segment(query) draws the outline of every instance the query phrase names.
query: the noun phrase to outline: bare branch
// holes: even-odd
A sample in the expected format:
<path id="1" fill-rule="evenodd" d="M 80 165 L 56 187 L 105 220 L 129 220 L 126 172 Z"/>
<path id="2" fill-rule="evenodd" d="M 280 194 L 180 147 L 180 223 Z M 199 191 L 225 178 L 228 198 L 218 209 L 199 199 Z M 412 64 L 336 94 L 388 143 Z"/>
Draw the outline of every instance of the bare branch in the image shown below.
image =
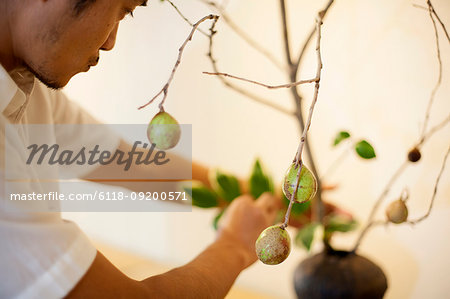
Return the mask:
<path id="1" fill-rule="evenodd" d="M 389 225 L 389 221 L 387 220 L 379 220 L 371 222 L 369 227 L 372 228 L 376 227 L 377 226 L 382 226 L 382 225 L 386 227 Z"/>
<path id="2" fill-rule="evenodd" d="M 449 147 L 445 156 L 439 173 L 435 183 L 434 189 L 430 203 L 427 213 L 421 217 L 415 220 L 411 220 L 407 222 L 413 225 L 418 223 L 422 221 L 427 218 L 430 214 L 433 207 L 434 201 L 437 193 L 439 182 L 446 165 L 447 159 L 449 155 L 450 151 L 450 147 Z"/>
<path id="3" fill-rule="evenodd" d="M 427 3 L 428 7 L 423 6 L 418 4 L 413 4 L 412 3 L 413 7 L 419 8 L 424 10 L 429 11 L 430 7 L 434 16 L 435 16 L 437 20 L 440 24 L 443 30 L 446 37 L 450 44 L 450 39 L 449 34 L 444 24 L 441 20 L 439 16 L 437 14 L 433 6 L 429 0 Z"/>
<path id="4" fill-rule="evenodd" d="M 363 229 L 359 236 L 353 249 L 352 252 L 356 252 L 362 240 L 370 228 L 372 227 L 374 220 L 375 213 L 377 212 L 379 207 L 383 201 L 393 185 L 401 174 L 402 174 L 408 165 L 409 161 L 407 160 L 406 159 L 396 171 L 390 179 L 385 188 L 378 198 L 373 207 L 370 214 L 366 225 Z"/>
<path id="5" fill-rule="evenodd" d="M 228 80 L 226 80 L 223 76 L 218 77 L 224 85 L 249 98 L 259 103 L 274 109 L 282 113 L 292 116 L 294 115 L 294 113 L 280 106 L 275 104 L 270 101 L 256 95 L 237 86 L 232 83 Z M 207 54 L 211 62 L 213 69 L 216 73 L 220 73 L 218 69 L 217 63 L 213 55 L 213 38 L 216 32 L 215 29 L 215 22 L 210 29 L 211 33 L 209 36 L 210 41 L 209 42 L 209 53 Z"/>
<path id="6" fill-rule="evenodd" d="M 174 3 L 170 0 L 165 0 L 170 3 L 170 4 L 176 11 L 184 21 L 186 21 L 192 28 L 194 25 L 194 24 L 186 18 L 183 14 Z M 201 29 L 199 27 L 198 31 L 207 37 L 209 37 L 209 35 Z"/>
<path id="7" fill-rule="evenodd" d="M 310 32 L 303 45 L 300 51 L 300 53 L 295 63 L 294 67 L 296 71 L 296 75 L 297 73 L 299 68 L 303 57 L 310 42 L 316 31 L 315 26 Z"/>
<path id="8" fill-rule="evenodd" d="M 430 9 L 431 7 L 432 12 L 440 24 L 444 32 L 449 43 L 450 43 L 450 39 L 449 34 L 445 26 L 437 14 L 430 0 L 428 0 L 427 3 L 429 7 Z"/>
<path id="9" fill-rule="evenodd" d="M 428 7 L 423 6 L 418 4 L 412 4 L 413 7 L 423 9 L 428 11 Z"/>
<path id="10" fill-rule="evenodd" d="M 317 80 L 315 83 L 314 94 L 312 102 L 310 106 L 308 118 L 302 134 L 294 162 L 299 166 L 298 168 L 296 182 L 295 187 L 292 193 L 290 198 L 290 202 L 285 216 L 285 220 L 281 227 L 284 228 L 288 226 L 289 218 L 293 203 L 294 203 L 297 195 L 297 191 L 299 187 L 300 178 L 300 174 L 303 166 L 302 155 L 303 150 L 306 140 L 308 131 L 310 127 L 313 113 L 316 102 L 317 102 L 321 76 L 322 64 L 320 49 L 321 32 L 322 20 L 323 15 L 320 11 L 316 20 L 317 41 L 316 45 L 317 59 L 317 67 L 316 76 Z"/>
<path id="11" fill-rule="evenodd" d="M 349 154 L 353 148 L 354 147 L 354 143 L 349 143 L 347 148 L 331 163 L 329 167 L 325 170 L 320 178 L 321 182 L 322 181 L 328 176 L 332 174 L 345 159 Z"/>
<path id="12" fill-rule="evenodd" d="M 359 246 L 362 240 L 368 231 L 372 226 L 373 219 L 377 210 L 389 191 L 392 186 L 398 178 L 404 171 L 409 163 L 410 162 L 406 159 L 397 170 L 391 178 L 386 186 L 384 190 L 379 197 L 374 205 L 370 214 L 366 225 L 359 236 L 354 247 L 353 252 L 355 252 Z M 426 143 L 433 134 L 443 128 L 447 124 L 448 124 L 450 120 L 450 115 L 440 123 L 431 129 L 429 131 L 417 146 L 420 146 Z M 447 158 L 448 152 L 444 161 L 444 165 Z M 440 175 L 439 176 L 436 185 L 439 181 Z"/>
<path id="13" fill-rule="evenodd" d="M 421 138 L 416 146 L 416 147 L 420 147 L 425 141 L 437 132 L 444 127 L 449 123 L 450 123 L 450 113 L 447 118 L 446 118 L 442 121 L 429 130 L 425 135 L 421 137 Z"/>
<path id="14" fill-rule="evenodd" d="M 392 186 L 398 178 L 404 171 L 409 163 L 406 159 L 401 166 L 397 170 L 391 178 L 380 196 L 373 207 L 368 219 L 368 221 L 366 225 L 359 236 L 353 250 L 351 251 L 355 252 L 356 251 L 365 235 L 372 226 L 373 219 L 377 210 L 389 191 Z M 417 147 L 421 146 L 435 133 L 441 129 L 450 122 L 450 116 L 428 131 L 428 133 L 423 136 L 420 141 L 417 145 Z M 444 165 L 447 158 L 448 152 L 444 161 Z M 439 181 L 440 175 L 439 176 L 436 185 L 436 187 Z M 433 202 L 435 194 L 433 195 L 432 202 Z M 430 208 L 431 209 L 433 203 L 431 203 Z"/>
<path id="15" fill-rule="evenodd" d="M 253 100 L 258 103 L 269 107 L 287 115 L 291 116 L 295 116 L 295 113 L 290 110 L 289 110 L 270 101 L 255 94 L 241 88 L 231 83 L 223 77 L 219 76 L 219 77 L 224 85 L 230 88 L 244 96 L 248 97 L 249 99 Z"/>
<path id="16" fill-rule="evenodd" d="M 435 95 L 441 83 L 442 79 L 442 63 L 439 42 L 439 38 L 436 23 L 433 17 L 433 9 L 430 1 L 428 0 L 427 2 L 428 6 L 428 10 L 430 18 L 431 18 L 434 30 L 436 45 L 437 58 L 439 66 L 438 80 L 437 80 L 436 84 L 431 93 L 429 101 L 427 108 L 421 136 L 423 137 L 425 134 L 427 127 L 429 119 L 431 108 L 434 101 Z"/>
<path id="17" fill-rule="evenodd" d="M 280 0 L 282 19 L 282 23 L 284 34 L 284 44 L 286 55 L 286 60 L 290 62 L 289 77 L 291 82 L 297 81 L 297 75 L 303 54 L 307 46 L 310 42 L 316 30 L 316 25 L 304 43 L 302 51 L 297 61 L 293 62 L 290 50 L 289 36 L 287 28 L 287 15 L 284 0 Z M 316 168 L 310 144 L 306 142 L 306 153 L 309 158 L 311 171 L 315 174 L 318 179 L 317 182 L 318 186 L 315 203 L 312 208 L 314 214 L 318 221 L 320 221 L 323 225 L 324 207 L 322 200 L 321 181 L 320 181 L 318 172 Z M 296 106 L 296 116 L 301 131 L 303 131 L 305 127 L 302 105 L 302 97 L 297 87 L 295 86 L 290 90 Z M 326 7 L 320 12 L 322 21 L 334 0 L 330 0 Z M 328 240 L 325 238 L 323 239 L 325 247 L 329 247 Z"/>
<path id="18" fill-rule="evenodd" d="M 316 28 L 314 27 L 309 34 L 302 47 L 299 54 L 297 59 L 294 63 L 294 68 L 296 73 L 297 73 L 302 61 L 302 59 L 305 53 L 306 49 L 310 42 L 316 30 Z M 322 9 L 323 15 L 322 20 L 326 18 L 325 17 L 330 8 L 334 2 L 334 0 L 329 0 L 329 1 L 326 5 L 323 10 Z"/>
<path id="19" fill-rule="evenodd" d="M 179 52 L 177 60 L 173 68 L 170 76 L 167 83 L 164 86 L 157 94 L 157 95 L 152 98 L 149 102 L 144 105 L 140 106 L 138 109 L 142 109 L 150 104 L 158 97 L 163 93 L 164 95 L 162 100 L 160 104 L 159 105 L 160 110 L 163 110 L 163 105 L 167 96 L 168 90 L 168 89 L 178 67 L 181 62 L 182 55 L 185 47 L 189 41 L 191 41 L 194 33 L 200 24 L 206 20 L 208 20 L 212 19 L 215 23 L 218 19 L 218 16 L 214 15 L 208 15 L 199 20 L 198 22 L 194 24 L 192 29 L 188 37 L 179 49 Z"/>
<path id="20" fill-rule="evenodd" d="M 269 60 L 277 67 L 284 72 L 286 70 L 286 66 L 278 60 L 275 56 L 262 46 L 255 41 L 252 37 L 243 31 L 229 16 L 222 7 L 221 7 L 214 2 L 206 0 L 199 0 L 209 6 L 213 7 L 221 16 L 227 25 L 240 37 L 250 46 L 263 55 Z"/>
<path id="21" fill-rule="evenodd" d="M 430 0 L 427 0 L 427 9 L 433 25 L 436 44 L 436 50 L 439 67 L 438 79 L 436 84 L 431 93 L 426 113 L 425 120 L 420 138 L 417 147 L 422 145 L 436 132 L 445 126 L 449 121 L 450 115 L 440 123 L 427 132 L 426 129 L 429 118 L 431 107 L 434 100 L 435 94 L 442 81 L 442 64 L 440 50 L 438 31 L 433 15 L 438 19 L 445 32 L 448 37 L 445 27 L 438 17 L 436 12 L 435 12 Z M 356 242 L 353 252 L 357 250 L 363 238 L 371 226 L 373 221 L 374 216 L 384 198 L 387 194 L 390 188 L 409 163 L 407 159 L 397 170 L 394 175 L 388 183 L 385 189 L 376 202 L 371 211 L 368 222 Z M 428 212 L 425 216 L 414 221 L 411 223 L 416 223 L 428 217 L 432 207 L 437 190 L 437 186 L 445 164 L 448 155 L 448 151 L 446 156 L 435 186 L 435 190 L 432 199 Z"/>
<path id="22" fill-rule="evenodd" d="M 255 84 L 269 89 L 290 88 L 299 85 L 309 83 L 317 82 L 318 78 L 303 80 L 297 82 L 279 85 L 269 85 L 252 80 L 232 75 L 226 73 L 216 72 L 215 73 L 211 72 L 202 72 L 205 74 L 210 75 L 214 75 L 228 77 L 239 80 Z"/>
<path id="23" fill-rule="evenodd" d="M 286 59 L 288 64 L 289 69 L 292 70 L 292 66 L 293 66 L 291 54 L 290 49 L 289 35 L 287 21 L 287 17 L 285 1 L 284 0 L 280 0 L 280 4 L 282 20 L 283 30 L 283 36 Z"/>

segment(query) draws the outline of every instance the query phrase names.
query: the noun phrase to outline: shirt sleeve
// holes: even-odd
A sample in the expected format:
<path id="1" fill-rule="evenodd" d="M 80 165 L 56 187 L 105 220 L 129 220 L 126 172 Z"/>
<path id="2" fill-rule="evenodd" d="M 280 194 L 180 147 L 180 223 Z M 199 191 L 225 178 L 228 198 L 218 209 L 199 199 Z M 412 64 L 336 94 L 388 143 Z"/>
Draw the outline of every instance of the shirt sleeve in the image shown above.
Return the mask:
<path id="1" fill-rule="evenodd" d="M 10 174 L 5 171 L 4 155 L 1 155 L 0 164 L 0 298 L 61 298 L 68 294 L 83 276 L 89 268 L 95 258 L 97 251 L 90 241 L 74 223 L 63 220 L 58 212 L 32 212 L 33 201 L 24 205 L 22 201 L 16 202 L 8 198 L 8 192 L 27 194 L 35 191 L 40 188 L 31 180 L 24 180 L 17 184 L 7 180 Z M 19 135 L 5 134 L 3 129 L 0 133 L 0 148 L 3 154 L 8 150 L 7 162 L 13 172 L 24 172 L 24 147 Z M 4 128 L 7 124 L 6 118 L 0 115 L 0 126 Z"/>
<path id="2" fill-rule="evenodd" d="M 0 254 L 0 298 L 62 298 L 70 292 L 87 271 L 95 258 L 97 251 L 88 239 L 74 223 L 62 220 L 58 213 L 34 215 L 28 214 L 15 217 L 10 213 L 0 217 Z"/>

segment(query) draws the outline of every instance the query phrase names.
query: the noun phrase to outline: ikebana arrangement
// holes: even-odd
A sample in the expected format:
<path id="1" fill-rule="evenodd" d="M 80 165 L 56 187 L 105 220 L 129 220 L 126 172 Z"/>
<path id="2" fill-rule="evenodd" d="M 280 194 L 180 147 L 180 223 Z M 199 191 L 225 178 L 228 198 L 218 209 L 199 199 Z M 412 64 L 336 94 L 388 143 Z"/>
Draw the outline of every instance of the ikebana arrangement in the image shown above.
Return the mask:
<path id="1" fill-rule="evenodd" d="M 295 118 L 302 133 L 291 165 L 286 166 L 286 173 L 281 183 L 283 202 L 286 208 L 284 215 L 280 214 L 277 224 L 269 227 L 262 232 L 255 245 L 258 257 L 264 264 L 273 265 L 281 263 L 288 257 L 291 250 L 291 238 L 285 227 L 290 226 L 296 228 L 296 233 L 293 239 L 295 244 L 310 251 L 317 228 L 322 227 L 323 251 L 303 261 L 298 267 L 294 275 L 295 288 L 299 298 L 382 298 L 387 288 L 387 280 L 382 270 L 369 260 L 357 254 L 357 250 L 369 230 L 377 225 L 404 224 L 414 225 L 426 219 L 431 213 L 441 178 L 446 166 L 450 149 L 449 145 L 436 178 L 428 209 L 424 215 L 416 219 L 411 219 L 408 210 L 409 193 L 407 188 L 385 207 L 385 220 L 376 220 L 375 215 L 382 205 L 392 187 L 407 168 L 421 160 L 421 149 L 435 133 L 446 127 L 450 122 L 450 114 L 435 126 L 428 129 L 430 116 L 436 93 L 442 82 L 442 70 L 440 32 L 444 32 L 444 40 L 450 44 L 450 38 L 444 25 L 430 0 L 426 1 L 425 5 L 413 5 L 428 14 L 434 29 L 437 58 L 439 69 L 438 78 L 428 100 L 428 104 L 420 134 L 415 144 L 405 152 L 405 158 L 401 165 L 394 170 L 383 191 L 375 201 L 367 221 L 363 226 L 352 250 L 344 251 L 335 249 L 331 243 L 334 232 L 348 232 L 356 229 L 358 224 L 349 213 L 322 200 L 322 192 L 328 188 L 318 176 L 312 149 L 307 141 L 308 131 L 311 126 L 316 103 L 319 99 L 320 84 L 323 65 L 321 52 L 322 27 L 326 21 L 326 15 L 336 2 L 331 0 L 316 14 L 314 26 L 301 48 L 300 54 L 295 58 L 290 50 L 289 30 L 285 0 L 279 0 L 286 62 L 282 63 L 268 51 L 259 45 L 236 24 L 226 12 L 224 3 L 205 0 L 199 0 L 217 12 L 218 15 L 209 15 L 201 19 L 196 23 L 191 23 L 171 0 L 163 0 L 171 5 L 193 29 L 179 50 L 179 55 L 168 81 L 157 95 L 139 109 L 146 107 L 161 95 L 160 111 L 150 122 L 147 133 L 151 142 L 156 144 L 161 149 L 169 149 L 175 146 L 180 137 L 180 130 L 175 119 L 164 111 L 163 105 L 166 98 L 170 84 L 181 61 L 184 48 L 198 30 L 209 39 L 209 48 L 208 55 L 213 71 L 204 74 L 217 77 L 229 88 L 251 99 Z M 220 71 L 214 53 L 214 39 L 217 33 L 215 27 L 220 18 L 249 45 L 261 53 L 276 66 L 285 71 L 290 79 L 289 83 L 278 85 L 271 85 L 226 73 Z M 231 202 L 242 193 L 239 179 L 234 175 L 218 170 L 211 175 L 211 188 L 197 182 L 186 190 L 192 199 L 192 205 L 202 208 L 214 208 L 218 210 L 212 224 L 216 229 L 221 216 Z M 290 112 L 234 84 L 232 80 L 238 80 L 270 89 L 289 89 L 295 105 L 295 112 Z M 263 167 L 260 160 L 256 159 L 247 181 L 248 191 L 255 199 L 265 192 L 276 192 L 276 184 Z M 355 153 L 362 159 L 368 160 L 377 158 L 374 146 L 365 139 L 354 140 L 349 131 L 338 131 L 332 145 L 337 146 L 350 141 Z M 314 39 L 317 65 L 315 78 L 298 80 L 297 76 L 303 61 L 305 52 Z M 304 98 L 297 87 L 305 84 L 313 84 L 314 90 L 306 119 L 303 114 L 303 106 Z M 201 23 L 208 20 L 212 22 L 208 33 L 198 28 Z M 308 157 L 309 165 L 305 165 L 303 161 L 304 152 Z M 174 124 L 177 126 L 165 126 L 158 129 L 157 124 Z M 335 168 L 343 159 L 338 159 L 329 169 Z"/>

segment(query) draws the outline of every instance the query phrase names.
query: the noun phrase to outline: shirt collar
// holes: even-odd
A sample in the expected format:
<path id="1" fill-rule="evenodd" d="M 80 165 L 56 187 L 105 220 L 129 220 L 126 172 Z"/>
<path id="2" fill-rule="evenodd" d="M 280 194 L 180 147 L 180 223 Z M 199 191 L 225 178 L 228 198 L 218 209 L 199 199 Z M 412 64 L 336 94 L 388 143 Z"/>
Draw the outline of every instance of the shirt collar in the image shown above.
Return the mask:
<path id="1" fill-rule="evenodd" d="M 28 101 L 29 96 L 32 92 L 34 87 L 35 79 L 34 75 L 24 67 L 19 67 L 8 73 L 0 63 L 0 111 L 6 116 L 10 116 L 24 110 Z"/>
<path id="2" fill-rule="evenodd" d="M 2 65 L 0 63 L 0 111 L 4 111 L 5 109 L 11 101 L 18 89 L 18 87 L 16 84 L 5 69 L 4 69 Z"/>

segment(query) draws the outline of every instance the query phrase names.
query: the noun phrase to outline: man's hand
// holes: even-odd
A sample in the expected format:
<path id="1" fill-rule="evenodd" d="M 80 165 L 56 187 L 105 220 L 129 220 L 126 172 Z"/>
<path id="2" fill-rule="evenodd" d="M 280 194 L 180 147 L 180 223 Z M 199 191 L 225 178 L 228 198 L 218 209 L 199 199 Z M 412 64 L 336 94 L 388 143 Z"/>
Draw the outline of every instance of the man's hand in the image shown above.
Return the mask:
<path id="1" fill-rule="evenodd" d="M 150 277 L 142 281 L 136 281 L 127 277 L 116 268 L 99 252 L 91 267 L 75 288 L 68 294 L 67 298 L 154 298 L 224 298 L 235 280 L 241 271 L 253 263 L 257 259 L 254 244 L 261 231 L 273 223 L 279 204 L 279 199 L 269 193 L 265 193 L 255 201 L 250 195 L 244 195 L 235 199 L 229 207 L 220 224 L 220 229 L 217 240 L 208 247 L 191 262 L 183 266 L 163 274 Z"/>
<path id="2" fill-rule="evenodd" d="M 245 258 L 245 267 L 247 267 L 257 260 L 255 249 L 255 242 L 259 235 L 264 229 L 273 224 L 280 204 L 280 200 L 270 193 L 266 192 L 260 196 L 256 201 L 249 195 L 243 195 L 237 198 L 231 203 L 219 224 L 218 242 L 226 242 L 235 243 L 234 245 L 241 249 L 241 251 Z"/>

